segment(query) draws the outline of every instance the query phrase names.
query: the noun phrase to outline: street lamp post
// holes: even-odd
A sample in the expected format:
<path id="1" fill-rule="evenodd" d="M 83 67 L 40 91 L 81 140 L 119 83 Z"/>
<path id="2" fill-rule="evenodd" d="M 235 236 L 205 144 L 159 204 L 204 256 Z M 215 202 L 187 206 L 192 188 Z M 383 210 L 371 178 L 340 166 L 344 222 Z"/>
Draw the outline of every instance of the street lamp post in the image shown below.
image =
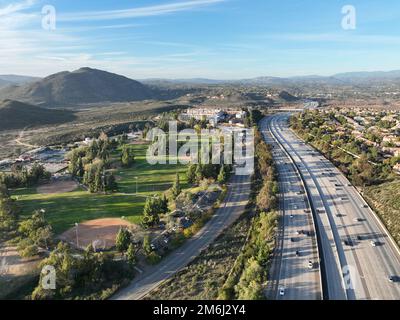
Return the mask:
<path id="1" fill-rule="evenodd" d="M 76 231 L 76 240 L 77 248 L 79 248 L 79 244 L 78 229 L 78 223 L 75 223 Z"/>

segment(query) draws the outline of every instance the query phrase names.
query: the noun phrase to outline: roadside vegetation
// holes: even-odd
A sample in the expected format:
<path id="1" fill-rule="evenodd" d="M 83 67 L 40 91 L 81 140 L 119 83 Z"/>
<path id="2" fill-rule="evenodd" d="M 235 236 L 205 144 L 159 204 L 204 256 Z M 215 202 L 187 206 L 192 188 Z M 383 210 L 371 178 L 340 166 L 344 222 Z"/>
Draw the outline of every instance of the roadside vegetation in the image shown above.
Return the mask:
<path id="1" fill-rule="evenodd" d="M 277 199 L 278 187 L 271 149 L 264 141 L 260 132 L 256 130 L 255 141 L 256 171 L 253 177 L 251 198 L 248 208 L 247 213 L 251 219 L 251 224 L 247 239 L 242 250 L 236 260 L 224 284 L 219 293 L 218 298 L 224 300 L 238 299 L 241 300 L 257 300 L 264 299 L 264 286 L 268 280 L 267 277 L 270 264 L 271 255 L 275 247 L 275 241 L 276 229 L 278 221 L 277 209 L 278 203 Z"/>

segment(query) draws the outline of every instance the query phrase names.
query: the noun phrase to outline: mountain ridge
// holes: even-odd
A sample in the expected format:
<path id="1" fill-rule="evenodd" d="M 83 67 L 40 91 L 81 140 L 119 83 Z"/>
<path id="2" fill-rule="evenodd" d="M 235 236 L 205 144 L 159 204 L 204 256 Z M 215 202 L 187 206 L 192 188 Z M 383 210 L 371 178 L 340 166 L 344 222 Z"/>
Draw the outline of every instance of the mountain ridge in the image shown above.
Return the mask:
<path id="1" fill-rule="evenodd" d="M 66 110 L 48 109 L 14 100 L 7 99 L 0 101 L 0 131 L 7 130 L 22 129 L 28 126 L 38 126 L 63 123 L 73 121 L 75 118 L 74 112 Z"/>

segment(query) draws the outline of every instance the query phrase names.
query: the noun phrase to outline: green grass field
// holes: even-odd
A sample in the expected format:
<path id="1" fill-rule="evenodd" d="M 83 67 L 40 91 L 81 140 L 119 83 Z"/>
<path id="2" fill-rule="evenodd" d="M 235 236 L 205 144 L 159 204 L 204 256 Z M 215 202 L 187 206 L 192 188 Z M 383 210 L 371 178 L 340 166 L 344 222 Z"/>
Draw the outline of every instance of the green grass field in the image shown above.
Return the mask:
<path id="1" fill-rule="evenodd" d="M 42 209 L 46 209 L 46 217 L 53 228 L 55 234 L 59 234 L 74 226 L 75 222 L 79 223 L 85 221 L 101 218 L 110 217 L 124 217 L 132 223 L 139 223 L 147 196 L 158 194 L 170 188 L 175 178 L 176 173 L 179 172 L 182 187 L 186 187 L 186 166 L 182 165 L 157 165 L 153 166 L 147 163 L 145 158 L 147 145 L 133 145 L 130 146 L 135 156 L 135 164 L 130 168 L 126 168 L 118 169 L 115 173 L 117 177 L 119 188 L 117 193 L 108 195 L 100 194 L 92 194 L 82 189 L 67 193 L 53 194 L 38 194 L 35 188 L 13 190 L 12 194 L 18 197 L 18 204 L 22 210 L 22 217 L 26 217 L 32 214 L 33 210 Z M 136 187 L 139 193 L 136 196 Z M 117 157 L 117 152 L 112 156 Z"/>

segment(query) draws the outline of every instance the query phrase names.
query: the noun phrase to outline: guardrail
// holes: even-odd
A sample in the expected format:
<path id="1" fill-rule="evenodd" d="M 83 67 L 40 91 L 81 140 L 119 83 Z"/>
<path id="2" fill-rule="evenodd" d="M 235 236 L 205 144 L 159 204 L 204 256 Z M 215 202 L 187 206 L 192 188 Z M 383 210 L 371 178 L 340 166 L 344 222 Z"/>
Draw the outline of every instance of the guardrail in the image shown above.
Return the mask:
<path id="1" fill-rule="evenodd" d="M 323 299 L 329 299 L 329 293 L 327 289 L 328 285 L 327 284 L 326 273 L 325 262 L 323 258 L 320 253 L 323 251 L 322 248 L 321 243 L 320 230 L 318 225 L 316 221 L 317 214 L 314 208 L 313 201 L 309 190 L 305 182 L 305 180 L 302 174 L 294 160 L 292 156 L 288 152 L 285 147 L 281 144 L 272 131 L 270 126 L 268 124 L 268 129 L 272 137 L 285 154 L 289 159 L 295 169 L 296 172 L 300 178 L 301 183 L 306 193 L 308 204 L 311 210 L 312 214 L 311 216 L 315 231 L 316 231 L 317 245 L 317 254 L 319 258 L 320 272 L 320 287 L 322 294 Z"/>

